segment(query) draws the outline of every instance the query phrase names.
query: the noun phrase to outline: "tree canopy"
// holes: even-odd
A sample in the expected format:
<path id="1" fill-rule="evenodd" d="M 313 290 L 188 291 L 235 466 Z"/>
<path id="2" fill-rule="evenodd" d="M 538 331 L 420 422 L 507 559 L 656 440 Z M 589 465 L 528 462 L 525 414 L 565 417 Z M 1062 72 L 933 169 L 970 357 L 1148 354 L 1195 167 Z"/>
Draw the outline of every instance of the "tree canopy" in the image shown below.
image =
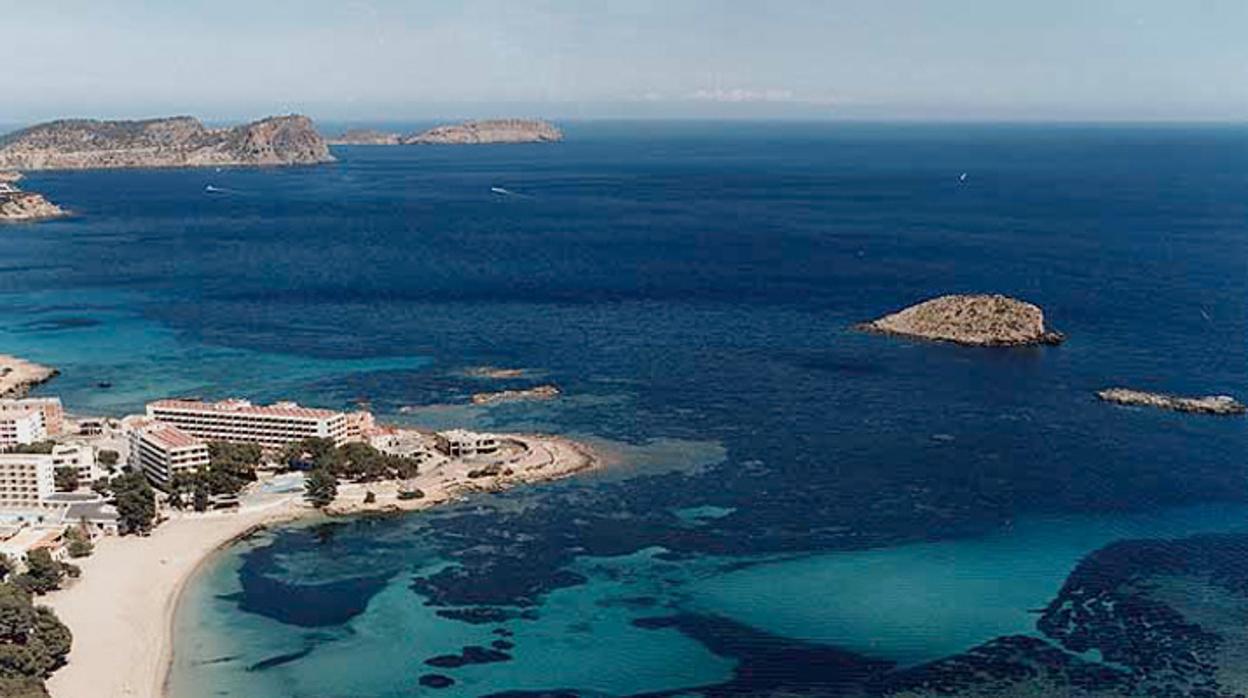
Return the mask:
<path id="1" fill-rule="evenodd" d="M 115 504 L 123 528 L 126 532 L 145 533 L 151 530 L 156 513 L 155 493 L 143 474 L 136 472 L 128 472 L 110 480 L 109 489 L 113 492 Z"/>
<path id="2" fill-rule="evenodd" d="M 29 593 L 13 584 L 0 583 L 0 698 L 41 698 L 48 695 L 41 680 L 64 664 L 72 645 L 72 633 L 49 608 L 34 606 Z"/>

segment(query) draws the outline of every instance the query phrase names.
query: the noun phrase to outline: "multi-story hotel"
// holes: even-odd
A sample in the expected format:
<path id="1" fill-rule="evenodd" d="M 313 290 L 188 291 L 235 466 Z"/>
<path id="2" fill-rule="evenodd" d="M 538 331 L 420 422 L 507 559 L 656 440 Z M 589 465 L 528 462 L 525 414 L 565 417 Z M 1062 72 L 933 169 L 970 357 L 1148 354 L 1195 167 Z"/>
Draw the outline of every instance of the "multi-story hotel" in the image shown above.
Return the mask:
<path id="1" fill-rule="evenodd" d="M 91 445 L 82 443 L 55 444 L 52 451 L 54 469 L 65 468 L 73 468 L 77 474 L 77 478 L 80 487 L 84 488 L 103 474 L 97 467 L 95 449 Z"/>
<path id="2" fill-rule="evenodd" d="M 174 475 L 178 472 L 192 470 L 209 464 L 209 454 L 207 442 L 188 433 L 173 425 L 149 420 L 138 420 L 130 425 L 129 440 L 129 464 L 131 468 L 143 472 L 154 485 L 162 489 L 167 489 Z"/>
<path id="3" fill-rule="evenodd" d="M 53 456 L 45 454 L 0 454 L 0 509 L 32 509 L 41 507 L 48 496 L 54 494 L 55 490 Z"/>
<path id="4" fill-rule="evenodd" d="M 45 424 L 44 414 L 41 410 L 32 408 L 0 410 L 0 449 L 21 444 L 29 444 L 46 439 L 48 434 Z"/>
<path id="5" fill-rule="evenodd" d="M 64 412 L 62 404 L 58 397 L 28 397 L 18 398 L 0 399 L 0 418 L 4 418 L 9 413 L 23 413 L 33 409 L 43 413 L 43 424 L 47 435 L 57 435 L 61 433 L 64 425 Z"/>
<path id="6" fill-rule="evenodd" d="M 265 406 L 253 404 L 245 400 L 227 400 L 216 402 L 206 402 L 191 400 L 161 400 L 147 404 L 147 416 L 152 419 L 173 425 L 190 435 L 210 441 L 224 441 L 256 443 L 266 448 L 275 449 L 303 439 L 315 437 L 332 439 L 338 444 L 347 440 L 347 416 L 343 412 L 302 407 L 292 402 L 281 402 Z"/>

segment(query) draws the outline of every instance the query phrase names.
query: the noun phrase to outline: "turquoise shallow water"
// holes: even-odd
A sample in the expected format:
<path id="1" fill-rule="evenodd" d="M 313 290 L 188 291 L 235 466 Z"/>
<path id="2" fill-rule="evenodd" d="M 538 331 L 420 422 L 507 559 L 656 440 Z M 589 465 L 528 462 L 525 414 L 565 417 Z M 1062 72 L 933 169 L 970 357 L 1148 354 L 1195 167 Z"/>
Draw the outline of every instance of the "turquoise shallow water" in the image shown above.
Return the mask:
<path id="1" fill-rule="evenodd" d="M 509 661 L 445 669 L 459 694 L 534 686 L 619 692 L 730 681 L 733 692 L 835 694 L 835 679 L 878 666 L 848 650 L 909 663 L 959 649 L 1001 632 L 1022 632 L 1080 555 L 1118 536 L 1167 535 L 1239 524 L 1193 515 L 1191 507 L 1245 504 L 1247 423 L 1101 405 L 1092 394 L 1109 383 L 1180 392 L 1247 394 L 1248 131 L 1238 127 L 966 126 L 811 124 L 569 124 L 565 144 L 514 148 L 337 148 L 338 163 L 312 168 L 35 173 L 28 183 L 81 215 L 37 226 L 6 226 L 0 235 L 0 349 L 54 364 L 65 374 L 41 390 L 61 395 L 71 411 L 119 414 L 166 395 L 238 396 L 348 408 L 365 401 L 385 420 L 486 429 L 542 429 L 581 437 L 615 456 L 608 472 L 388 524 L 336 526 L 325 540 L 295 528 L 227 555 L 192 589 L 178 643 L 189 644 L 174 680 L 192 698 L 211 691 L 250 698 L 339 695 L 404 695 L 436 656 L 494 642 L 501 625 L 517 639 Z M 852 325 L 940 292 L 1004 292 L 1036 302 L 1070 339 L 1060 347 L 990 352 L 862 335 Z M 564 394 L 550 403 L 473 407 L 472 392 L 556 383 Z M 468 373 L 480 365 L 526 368 L 528 377 L 486 382 Z M 435 615 L 450 610 L 500 615 L 479 626 Z M 546 645 L 578 659 L 559 663 Z M 497 197 L 495 185 L 526 196 Z M 233 193 L 206 196 L 207 184 Z"/>

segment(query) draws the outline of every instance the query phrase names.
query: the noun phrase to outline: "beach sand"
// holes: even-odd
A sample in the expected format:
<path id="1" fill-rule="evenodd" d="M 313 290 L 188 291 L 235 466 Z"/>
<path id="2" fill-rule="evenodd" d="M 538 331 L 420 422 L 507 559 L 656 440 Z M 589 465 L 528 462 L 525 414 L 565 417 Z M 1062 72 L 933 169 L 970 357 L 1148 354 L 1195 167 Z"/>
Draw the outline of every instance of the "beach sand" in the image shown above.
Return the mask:
<path id="1" fill-rule="evenodd" d="M 47 683 L 50 693 L 57 698 L 158 698 L 163 695 L 163 685 L 171 657 L 172 621 L 180 591 L 206 556 L 256 527 L 298 517 L 310 510 L 295 497 L 287 496 L 267 505 L 233 513 L 218 513 L 176 517 L 160 525 L 150 537 L 104 538 L 91 557 L 74 562 L 82 567 L 82 577 L 71 586 L 36 601 L 52 607 L 73 633 L 73 646 L 67 665 L 54 673 Z"/>
<path id="2" fill-rule="evenodd" d="M 73 647 L 66 666 L 56 671 L 46 683 L 53 698 L 162 698 L 172 657 L 173 621 L 180 593 L 205 558 L 256 528 L 317 514 L 298 494 L 249 495 L 239 512 L 177 515 L 157 527 L 150 537 L 104 538 L 91 557 L 74 562 L 82 567 L 82 577 L 65 589 L 37 600 L 53 608 L 73 634 Z M 339 497 L 327 511 L 336 514 L 427 509 L 481 491 L 497 491 L 528 483 L 558 479 L 599 466 L 601 460 L 587 447 L 564 438 L 541 436 L 507 436 L 528 446 L 523 456 L 510 463 L 511 472 L 494 477 L 467 478 L 472 464 L 457 463 L 425 472 L 408 484 L 426 493 L 422 499 L 398 500 L 398 482 L 340 485 Z M 377 501 L 366 505 L 362 502 L 366 491 L 373 491 Z"/>

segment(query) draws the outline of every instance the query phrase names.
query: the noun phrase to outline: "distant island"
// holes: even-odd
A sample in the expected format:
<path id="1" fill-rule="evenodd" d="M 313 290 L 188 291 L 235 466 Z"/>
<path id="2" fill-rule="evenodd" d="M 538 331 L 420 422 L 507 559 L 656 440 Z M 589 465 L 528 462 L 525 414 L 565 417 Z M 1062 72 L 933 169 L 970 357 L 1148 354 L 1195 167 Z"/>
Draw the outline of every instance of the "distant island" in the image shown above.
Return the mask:
<path id="1" fill-rule="evenodd" d="M 329 145 L 400 145 L 403 137 L 396 133 L 385 132 L 372 129 L 351 129 L 341 134 L 327 139 Z"/>
<path id="2" fill-rule="evenodd" d="M 0 172 L 0 222 L 26 222 L 50 219 L 68 215 L 67 211 L 50 202 L 39 193 L 24 191 L 17 184 L 22 178 L 22 174 L 15 172 Z"/>
<path id="3" fill-rule="evenodd" d="M 563 141 L 563 133 L 550 122 L 528 119 L 495 119 L 491 120 L 476 120 L 450 125 L 441 125 L 421 132 L 405 135 L 368 129 L 353 129 L 331 138 L 329 142 L 336 145 L 380 145 L 471 144 L 542 143 Z"/>
<path id="4" fill-rule="evenodd" d="M 1043 311 L 1036 305 L 998 294 L 977 294 L 973 295 L 946 295 L 929 300 L 873 321 L 857 325 L 858 330 L 950 342 L 971 346 L 1016 346 L 1059 343 L 1065 339 L 1063 334 L 1046 328 Z"/>
<path id="5" fill-rule="evenodd" d="M 247 166 L 314 164 L 332 161 L 327 144 L 306 116 L 290 115 L 269 118 L 230 128 L 208 128 L 195 118 L 184 116 L 134 121 L 61 120 L 32 126 L 0 137 L 0 169 L 25 170 L 154 167 Z"/>
<path id="6" fill-rule="evenodd" d="M 1248 413 L 1248 406 L 1227 395 L 1218 395 L 1198 397 L 1189 397 L 1143 391 L 1118 387 L 1097 391 L 1097 397 L 1104 401 L 1122 405 L 1151 407 L 1187 413 L 1221 415 L 1226 416 L 1242 415 Z"/>

